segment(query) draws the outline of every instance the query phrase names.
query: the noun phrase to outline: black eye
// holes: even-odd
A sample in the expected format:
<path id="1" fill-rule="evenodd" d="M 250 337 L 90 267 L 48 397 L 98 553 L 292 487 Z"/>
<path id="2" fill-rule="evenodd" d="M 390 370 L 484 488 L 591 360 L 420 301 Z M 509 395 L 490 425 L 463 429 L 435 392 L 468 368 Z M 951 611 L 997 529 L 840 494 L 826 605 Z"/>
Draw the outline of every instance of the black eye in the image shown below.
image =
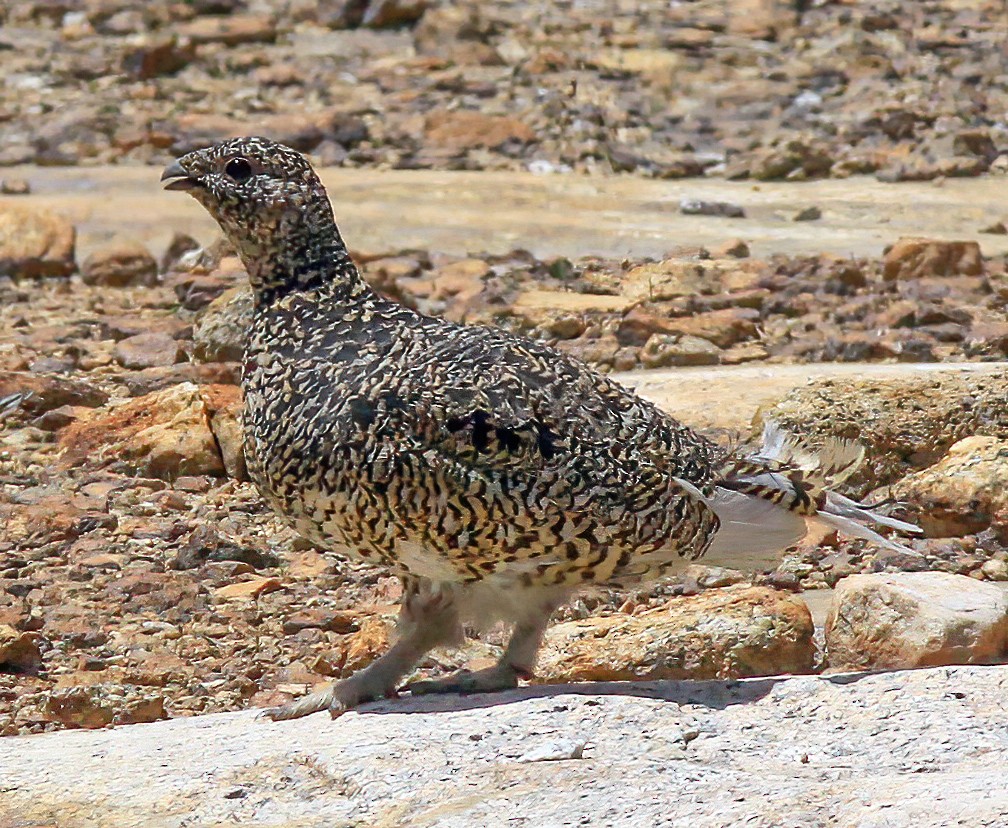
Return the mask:
<path id="1" fill-rule="evenodd" d="M 229 160 L 225 166 L 224 171 L 227 175 L 238 183 L 242 183 L 248 180 L 252 174 L 252 168 L 249 162 L 243 157 L 236 157 Z"/>

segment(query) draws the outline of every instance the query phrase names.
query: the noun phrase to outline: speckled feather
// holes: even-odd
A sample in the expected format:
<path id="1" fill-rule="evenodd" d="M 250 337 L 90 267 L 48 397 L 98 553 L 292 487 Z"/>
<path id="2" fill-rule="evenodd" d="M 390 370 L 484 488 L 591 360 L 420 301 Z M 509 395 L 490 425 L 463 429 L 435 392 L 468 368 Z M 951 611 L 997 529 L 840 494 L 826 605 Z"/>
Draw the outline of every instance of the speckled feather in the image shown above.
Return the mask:
<path id="1" fill-rule="evenodd" d="M 339 302 L 327 288 L 259 303 L 245 363 L 246 418 L 252 473 L 261 491 L 309 537 L 415 575 L 441 580 L 475 581 L 492 575 L 528 585 L 639 580 L 659 576 L 679 558 L 701 555 L 718 524 L 713 512 L 679 483 L 683 478 L 702 488 L 711 482 L 719 450 L 621 387 L 550 348 L 492 329 L 460 326 L 422 315 L 377 296 L 347 269 L 354 302 Z"/>
<path id="2" fill-rule="evenodd" d="M 606 582 L 631 583 L 659 577 L 682 559 L 702 556 L 718 526 L 718 517 L 683 481 L 708 491 L 724 458 L 721 449 L 617 384 L 552 348 L 491 328 L 461 326 L 420 314 L 378 295 L 361 279 L 339 236 L 324 189 L 303 157 L 286 147 L 255 138 L 230 141 L 183 158 L 186 172 L 201 183 L 192 193 L 210 210 L 243 257 L 255 294 L 255 312 L 244 364 L 246 446 L 250 473 L 266 500 L 315 542 L 386 565 L 402 574 L 463 583 L 489 579 L 525 586 Z M 248 161 L 251 174 L 246 182 L 233 181 L 224 170 L 234 156 Z"/>

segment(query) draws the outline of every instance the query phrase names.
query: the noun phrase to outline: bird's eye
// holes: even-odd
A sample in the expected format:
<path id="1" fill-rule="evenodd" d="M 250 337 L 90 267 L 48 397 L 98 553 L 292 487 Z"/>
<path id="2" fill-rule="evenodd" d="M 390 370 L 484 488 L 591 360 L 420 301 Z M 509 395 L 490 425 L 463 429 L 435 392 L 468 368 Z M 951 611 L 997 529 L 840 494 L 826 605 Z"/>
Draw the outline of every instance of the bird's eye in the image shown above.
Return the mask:
<path id="1" fill-rule="evenodd" d="M 238 183 L 242 183 L 248 180 L 252 174 L 252 168 L 249 162 L 243 157 L 236 157 L 229 160 L 225 166 L 224 171 L 228 176 Z"/>

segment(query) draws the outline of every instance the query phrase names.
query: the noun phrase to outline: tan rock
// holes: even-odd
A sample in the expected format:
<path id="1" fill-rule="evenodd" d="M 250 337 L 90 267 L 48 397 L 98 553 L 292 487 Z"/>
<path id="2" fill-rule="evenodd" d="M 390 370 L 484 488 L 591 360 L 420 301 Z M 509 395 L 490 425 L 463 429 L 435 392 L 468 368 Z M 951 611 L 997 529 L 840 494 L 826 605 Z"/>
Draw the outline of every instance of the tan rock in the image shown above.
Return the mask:
<path id="1" fill-rule="evenodd" d="M 973 276 L 983 273 L 984 268 L 979 244 L 974 241 L 947 241 L 918 238 L 901 238 L 885 254 L 883 264 L 883 278 L 888 281 L 902 281 L 922 278 L 966 275 Z"/>
<path id="2" fill-rule="evenodd" d="M 214 597 L 223 600 L 242 600 L 255 599 L 264 594 L 278 590 L 283 586 L 278 578 L 273 577 L 253 576 L 248 580 L 226 585 L 214 590 Z"/>
<path id="3" fill-rule="evenodd" d="M 342 637 L 333 649 L 319 655 L 311 664 L 311 669 L 315 672 L 326 676 L 345 677 L 368 665 L 389 649 L 394 638 L 396 625 L 395 616 L 390 613 L 359 616 L 351 622 L 358 628 L 353 634 Z"/>
<path id="4" fill-rule="evenodd" d="M 892 489 L 892 497 L 907 501 L 920 510 L 915 518 L 929 537 L 961 536 L 982 531 L 990 526 L 1008 529 L 1008 439 L 978 435 L 956 442 L 939 462 L 898 482 Z"/>
<path id="5" fill-rule="evenodd" d="M 537 680 L 545 683 L 598 680 L 681 679 L 709 679 L 810 672 L 815 656 L 812 619 L 806 604 L 792 594 L 762 587 L 735 586 L 671 600 L 666 607 L 632 616 L 619 614 L 558 624 L 548 631 L 536 673 Z"/>
<path id="6" fill-rule="evenodd" d="M 741 239 L 730 239 L 719 246 L 712 249 L 711 253 L 714 259 L 725 258 L 747 258 L 750 254 L 750 249 L 747 243 Z"/>
<path id="7" fill-rule="evenodd" d="M 228 476 L 237 480 L 249 480 L 244 451 L 243 402 L 240 388 L 234 385 L 212 384 L 201 387 L 201 393 L 210 417 L 210 427 L 219 446 L 223 463 Z"/>
<path id="8" fill-rule="evenodd" d="M 42 547 L 47 544 L 71 541 L 81 536 L 84 513 L 73 504 L 67 494 L 40 498 L 38 502 L 25 504 L 0 503 L 0 522 L 5 540 L 22 549 Z"/>
<path id="9" fill-rule="evenodd" d="M 394 637 L 395 623 L 393 617 L 376 615 L 368 617 L 361 622 L 360 630 L 353 635 L 346 650 L 342 668 L 342 675 L 348 675 L 368 665 L 388 650 Z"/>
<path id="10" fill-rule="evenodd" d="M 668 334 L 653 334 L 644 345 L 640 353 L 640 361 L 647 368 L 654 368 L 678 366 L 693 366 L 718 364 L 720 360 L 720 350 L 717 346 L 705 339 L 696 336 Z"/>
<path id="11" fill-rule="evenodd" d="M 535 141 L 535 133 L 528 125 L 513 117 L 488 115 L 474 110 L 455 110 L 451 111 L 436 111 L 427 116 L 424 128 L 426 139 L 432 145 L 459 151 L 482 147 L 493 149 L 509 141 L 523 144 Z"/>
<path id="12" fill-rule="evenodd" d="M 5 178 L 0 180 L 0 194 L 5 195 L 29 195 L 31 191 L 30 183 L 26 180 L 21 178 Z"/>
<path id="13" fill-rule="evenodd" d="M 152 693 L 147 689 L 128 685 L 115 685 L 106 683 L 74 686 L 50 692 L 46 701 L 46 714 L 52 719 L 68 727 L 99 728 L 112 724 L 127 724 L 154 721 L 165 718 L 164 699 L 160 694 Z"/>
<path id="14" fill-rule="evenodd" d="M 617 354 L 622 350 L 616 338 L 611 336 L 603 336 L 594 338 L 581 337 L 571 340 L 560 340 L 554 345 L 558 350 L 597 368 L 613 367 L 617 360 Z"/>
<path id="15" fill-rule="evenodd" d="M 117 711 L 113 719 L 113 724 L 135 724 L 152 722 L 167 718 L 164 696 L 159 695 L 150 695 L 127 699 L 125 704 Z"/>
<path id="16" fill-rule="evenodd" d="M 136 285 L 150 286 L 157 283 L 157 264 L 155 259 L 143 245 L 133 242 L 120 243 L 97 250 L 87 257 L 81 268 L 81 278 L 85 283 L 117 287 Z"/>
<path id="17" fill-rule="evenodd" d="M 992 663 L 1003 660 L 1008 650 L 1008 594 L 1002 587 L 964 576 L 935 572 L 852 575 L 839 581 L 827 619 L 825 631 L 829 665 L 838 669 L 901 669 L 936 665 Z"/>
<path id="18" fill-rule="evenodd" d="M 113 353 L 115 361 L 126 369 L 142 369 L 154 367 L 167 367 L 185 360 L 185 351 L 179 342 L 167 333 L 152 332 L 143 333 L 128 337 L 116 343 Z"/>
<path id="19" fill-rule="evenodd" d="M 133 46 L 123 55 L 122 68 L 126 73 L 139 80 L 146 80 L 162 75 L 174 73 L 183 68 L 195 58 L 195 50 L 191 41 L 181 40 L 174 36 L 159 36 L 147 38 Z"/>
<path id="20" fill-rule="evenodd" d="M 222 114 L 193 112 L 181 114 L 175 119 L 172 131 L 175 138 L 172 148 L 174 152 L 183 152 L 224 139 L 248 134 L 249 128 L 247 120 Z M 315 148 L 324 136 L 320 121 L 326 119 L 296 111 L 283 113 L 259 115 L 256 120 L 256 133 L 288 145 L 300 151 L 309 151 Z"/>
<path id="21" fill-rule="evenodd" d="M 621 344 L 641 346 L 645 344 L 653 334 L 673 334 L 677 331 L 668 316 L 656 312 L 643 305 L 638 305 L 631 308 L 619 322 L 616 332 L 617 338 Z"/>
<path id="22" fill-rule="evenodd" d="M 559 313 L 622 311 L 630 305 L 632 301 L 620 296 L 588 294 L 569 291 L 545 290 L 527 290 L 518 294 L 510 307 L 515 315 L 526 317 L 531 323 L 538 323 L 548 316 Z"/>
<path id="23" fill-rule="evenodd" d="M 442 266 L 435 272 L 431 299 L 443 299 L 451 297 L 470 298 L 478 294 L 483 286 L 482 279 L 489 274 L 489 266 L 485 260 L 474 258 L 465 258 Z"/>
<path id="24" fill-rule="evenodd" d="M 0 624 L 0 671 L 19 673 L 36 673 L 42 665 L 42 654 L 39 647 L 37 634 L 29 632 L 21 632 L 6 624 Z"/>
<path id="25" fill-rule="evenodd" d="M 292 635 L 304 629 L 313 629 L 317 628 L 342 634 L 346 634 L 358 631 L 360 627 L 359 613 L 349 610 L 343 610 L 321 607 L 315 607 L 294 612 L 284 620 L 282 629 L 285 635 Z"/>
<path id="26" fill-rule="evenodd" d="M 244 14 L 232 14 L 225 16 L 201 16 L 177 27 L 175 32 L 179 38 L 186 38 L 194 44 L 213 43 L 220 43 L 230 46 L 248 43 L 263 42 L 273 42 L 277 35 L 276 26 L 272 19 L 264 15 Z"/>
<path id="27" fill-rule="evenodd" d="M 32 208 L 2 206 L 0 210 L 0 276 L 11 276 L 17 278 L 29 278 L 59 276 L 67 276 L 75 270 L 75 245 L 76 235 L 74 226 L 64 219 L 48 211 Z"/>
<path id="28" fill-rule="evenodd" d="M 724 351 L 720 357 L 720 364 L 725 365 L 735 365 L 755 361 L 763 360 L 769 357 L 769 353 L 766 347 L 762 343 L 755 341 L 750 341 L 732 346 Z"/>
<path id="29" fill-rule="evenodd" d="M 558 312 L 557 314 L 548 316 L 539 325 L 540 329 L 549 336 L 555 339 L 565 340 L 574 339 L 584 333 L 587 327 L 584 318 L 576 313 Z"/>
<path id="30" fill-rule="evenodd" d="M 732 259 L 723 259 L 700 261 L 685 259 L 671 258 L 660 262 L 644 264 L 630 270 L 623 279 L 620 288 L 622 294 L 629 297 L 657 302 L 687 296 L 709 295 L 724 292 L 740 291 L 754 287 L 758 280 L 759 263 Z"/>
<path id="31" fill-rule="evenodd" d="M 781 28 L 787 28 L 789 22 L 796 18 L 783 0 L 737 0 L 730 8 L 730 12 L 726 14 L 727 29 L 731 34 L 749 38 L 770 40 L 774 39 Z"/>
<path id="32" fill-rule="evenodd" d="M 447 52 L 461 40 L 469 40 L 478 42 L 489 35 L 492 23 L 483 16 L 478 6 L 463 6 L 455 4 L 434 4 L 425 12 L 413 31 L 414 46 L 419 54 L 439 54 Z"/>
<path id="33" fill-rule="evenodd" d="M 597 55 L 591 62 L 598 68 L 612 72 L 621 72 L 640 75 L 656 83 L 670 82 L 685 60 L 684 55 L 680 52 L 662 49 L 631 48 L 606 50 Z"/>
<path id="34" fill-rule="evenodd" d="M 995 581 L 1008 581 L 1008 561 L 1001 559 L 994 558 L 985 561 L 981 568 L 982 573 L 988 580 Z"/>
<path id="35" fill-rule="evenodd" d="M 113 464 L 153 477 L 171 479 L 183 475 L 221 475 L 226 471 L 210 426 L 209 413 L 196 385 L 185 382 L 137 398 L 111 409 L 96 410 L 90 417 L 76 421 L 59 433 L 58 445 L 63 449 L 62 463 L 70 465 L 106 466 Z"/>
<path id="36" fill-rule="evenodd" d="M 742 341 L 757 336 L 757 324 L 760 318 L 759 312 L 751 308 L 731 307 L 722 309 L 673 318 L 668 320 L 670 332 L 703 338 L 722 348 L 729 347 Z"/>
<path id="37" fill-rule="evenodd" d="M 239 361 L 243 356 L 245 339 L 251 323 L 253 302 L 251 290 L 246 284 L 227 290 L 211 302 L 199 316 L 193 331 L 194 347 L 193 357 L 200 362 Z"/>
<path id="38" fill-rule="evenodd" d="M 370 285 L 380 292 L 402 302 L 410 291 L 402 286 L 419 276 L 422 270 L 420 261 L 416 258 L 409 256 L 383 256 L 367 262 L 363 266 L 361 271 L 363 276 Z"/>
<path id="39" fill-rule="evenodd" d="M 938 462 L 955 442 L 977 433 L 1008 440 L 1008 377 L 995 373 L 973 374 L 965 372 L 865 379 L 854 377 L 817 379 L 793 391 L 777 403 L 760 409 L 753 423 L 758 432 L 765 420 L 774 420 L 787 430 L 800 435 L 814 446 L 828 436 L 858 440 L 866 449 L 866 460 L 850 479 L 863 493 L 876 487 L 893 483 L 907 475 Z"/>

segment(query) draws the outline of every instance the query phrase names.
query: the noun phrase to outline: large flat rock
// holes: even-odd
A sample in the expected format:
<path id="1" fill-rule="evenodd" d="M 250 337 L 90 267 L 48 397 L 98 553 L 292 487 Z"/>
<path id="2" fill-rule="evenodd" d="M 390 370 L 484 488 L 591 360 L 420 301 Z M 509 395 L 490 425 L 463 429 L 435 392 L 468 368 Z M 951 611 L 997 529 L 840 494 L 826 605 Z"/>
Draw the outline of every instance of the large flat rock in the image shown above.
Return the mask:
<path id="1" fill-rule="evenodd" d="M 320 172 L 330 195 L 341 231 L 352 250 L 385 251 L 416 247 L 463 254 L 468 251 L 505 252 L 520 246 L 542 257 L 559 255 L 660 256 L 675 245 L 718 245 L 731 238 L 743 237 L 758 257 L 772 253 L 876 256 L 903 235 L 949 239 L 978 239 L 986 256 L 1008 252 L 1008 236 L 977 233 L 1003 211 L 1005 182 L 997 176 L 889 185 L 868 177 L 800 182 L 754 182 L 711 179 L 649 180 L 628 176 L 534 175 L 530 173 L 327 169 Z M 111 240 L 136 239 L 161 250 L 174 231 L 186 231 L 207 242 L 219 233 L 208 214 L 192 200 L 160 191 L 158 167 L 13 167 L 4 174 L 29 180 L 33 194 L 5 200 L 45 207 L 69 217 L 78 227 L 81 255 Z M 747 218 L 733 219 L 680 214 L 679 205 L 682 198 L 732 202 L 744 208 Z M 822 209 L 822 220 L 795 223 L 790 216 L 811 204 Z"/>
<path id="2" fill-rule="evenodd" d="M 841 378 L 902 381 L 910 377 L 1003 374 L 1004 363 L 884 363 L 756 364 L 626 372 L 613 374 L 613 378 L 634 390 L 683 422 L 700 429 L 727 429 L 747 433 L 758 410 L 775 403 L 792 391 L 814 380 Z"/>
<path id="3" fill-rule="evenodd" d="M 536 687 L 489 696 L 389 701 L 331 721 L 323 715 L 277 724 L 244 712 L 93 731 L 75 731 L 0 740 L 0 826 L 80 826 L 250 826 L 438 826 L 442 828 L 481 826 L 795 826 L 999 826 L 1008 824 L 1008 791 L 1003 782 L 1008 759 L 1008 666 L 935 668 L 917 671 L 718 682 L 672 682 Z"/>

